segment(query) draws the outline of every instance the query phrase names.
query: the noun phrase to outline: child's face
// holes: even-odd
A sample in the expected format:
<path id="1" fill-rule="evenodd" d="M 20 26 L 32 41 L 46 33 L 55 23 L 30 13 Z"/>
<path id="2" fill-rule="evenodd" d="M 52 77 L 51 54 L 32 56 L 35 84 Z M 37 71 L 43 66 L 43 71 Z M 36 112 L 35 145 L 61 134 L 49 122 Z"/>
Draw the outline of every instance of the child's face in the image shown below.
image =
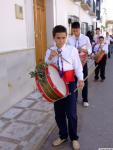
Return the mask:
<path id="1" fill-rule="evenodd" d="M 63 47 L 63 46 L 66 42 L 67 34 L 64 32 L 60 32 L 62 33 L 56 33 L 54 39 L 56 43 L 56 46 L 59 48 Z"/>
<path id="2" fill-rule="evenodd" d="M 79 37 L 80 35 L 80 28 L 72 28 L 72 34 L 76 36 L 74 37 Z"/>
<path id="3" fill-rule="evenodd" d="M 100 34 L 100 30 L 96 30 L 96 34 Z"/>
<path id="4" fill-rule="evenodd" d="M 103 44 L 104 43 L 104 39 L 102 38 L 100 38 L 99 41 L 100 44 Z"/>

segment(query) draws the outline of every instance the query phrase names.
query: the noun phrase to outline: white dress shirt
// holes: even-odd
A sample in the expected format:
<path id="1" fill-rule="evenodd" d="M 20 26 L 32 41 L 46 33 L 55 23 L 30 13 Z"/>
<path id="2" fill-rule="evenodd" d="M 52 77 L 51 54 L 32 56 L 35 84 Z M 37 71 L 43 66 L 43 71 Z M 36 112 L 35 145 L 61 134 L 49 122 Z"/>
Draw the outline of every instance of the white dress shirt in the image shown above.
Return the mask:
<path id="1" fill-rule="evenodd" d="M 99 43 L 99 37 L 102 36 L 104 37 L 104 34 L 103 36 L 100 32 L 100 34 L 95 34 L 94 36 L 94 40 L 96 44 Z"/>
<path id="2" fill-rule="evenodd" d="M 109 36 L 106 36 L 105 39 L 106 42 L 109 46 L 110 42 L 111 40 L 113 43 L 113 39 Z"/>
<path id="3" fill-rule="evenodd" d="M 103 51 L 105 51 L 106 54 L 108 54 L 108 44 L 105 44 L 105 43 L 101 45 L 100 44 L 96 44 L 94 48 L 94 52 L 97 53 L 99 51 L 100 47 L 101 47 Z"/>
<path id="4" fill-rule="evenodd" d="M 92 48 L 89 38 L 83 34 L 80 34 L 79 38 L 77 38 L 73 35 L 74 36 L 69 37 L 67 42 L 69 45 L 73 45 L 75 47 L 79 49 L 80 48 L 85 48 L 88 52 L 89 56 L 92 52 Z"/>
<path id="5" fill-rule="evenodd" d="M 83 80 L 83 68 L 79 57 L 78 50 L 74 47 L 69 45 L 65 45 L 60 49 L 61 51 L 62 57 L 64 58 L 63 61 L 63 70 L 65 71 L 74 70 L 75 72 L 75 74 L 78 79 L 79 80 Z M 48 59 L 52 50 L 56 50 L 56 52 L 58 48 L 55 46 L 51 47 L 51 48 L 47 50 L 45 58 L 45 62 L 48 64 L 55 64 L 57 65 L 58 56 L 54 57 L 50 62 Z M 59 60 L 59 64 L 60 70 L 62 69 L 61 58 L 60 56 Z"/>

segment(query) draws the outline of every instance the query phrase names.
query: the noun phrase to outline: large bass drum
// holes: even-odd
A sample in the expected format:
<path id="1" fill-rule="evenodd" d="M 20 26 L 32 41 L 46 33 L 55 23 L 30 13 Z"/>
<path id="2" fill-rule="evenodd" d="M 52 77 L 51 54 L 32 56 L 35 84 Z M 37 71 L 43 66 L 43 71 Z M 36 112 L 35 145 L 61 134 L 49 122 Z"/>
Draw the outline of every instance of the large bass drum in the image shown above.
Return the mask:
<path id="1" fill-rule="evenodd" d="M 58 70 L 56 66 L 51 64 L 52 65 L 48 65 L 42 64 L 40 66 L 39 64 L 36 70 L 37 74 L 35 78 L 36 82 L 36 84 L 39 90 L 42 94 L 45 99 L 50 102 L 56 102 L 56 101 L 65 97 L 69 94 L 68 90 L 68 86 L 66 85 L 64 81 L 60 76 Z"/>

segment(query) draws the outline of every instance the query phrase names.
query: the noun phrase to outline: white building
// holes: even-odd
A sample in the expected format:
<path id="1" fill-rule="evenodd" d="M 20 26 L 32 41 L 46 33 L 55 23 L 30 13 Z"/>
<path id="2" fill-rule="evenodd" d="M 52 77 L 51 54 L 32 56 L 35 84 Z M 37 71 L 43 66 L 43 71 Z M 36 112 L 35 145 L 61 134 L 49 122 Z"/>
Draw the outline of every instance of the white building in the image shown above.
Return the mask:
<path id="1" fill-rule="evenodd" d="M 36 88 L 34 80 L 30 78 L 29 72 L 35 69 L 36 64 L 43 61 L 46 49 L 46 48 L 50 46 L 52 42 L 52 36 L 51 32 L 53 27 L 56 25 L 61 24 L 67 27 L 70 34 L 70 26 L 69 21 L 79 20 L 81 24 L 82 32 L 86 33 L 86 28 L 90 30 L 95 23 L 94 16 L 95 18 L 95 13 L 92 13 L 91 8 L 85 1 L 81 0 L 70 0 L 13 0 L 0 0 L 0 16 L 1 20 L 0 27 L 0 113 L 4 112 L 7 109 L 26 96 L 32 91 Z M 36 61 L 34 60 L 36 56 Z"/>

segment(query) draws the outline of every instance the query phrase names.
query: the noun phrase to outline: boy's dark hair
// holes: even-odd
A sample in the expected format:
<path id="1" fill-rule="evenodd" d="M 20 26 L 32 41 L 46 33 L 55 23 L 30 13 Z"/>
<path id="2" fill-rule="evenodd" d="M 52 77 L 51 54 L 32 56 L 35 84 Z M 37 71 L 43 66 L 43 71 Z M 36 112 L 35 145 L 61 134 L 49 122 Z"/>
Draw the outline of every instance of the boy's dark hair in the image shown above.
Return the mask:
<path id="1" fill-rule="evenodd" d="M 96 30 L 100 30 L 101 29 L 97 27 Z"/>
<path id="2" fill-rule="evenodd" d="M 103 36 L 99 36 L 99 39 L 104 39 L 104 37 Z"/>
<path id="3" fill-rule="evenodd" d="M 67 36 L 67 30 L 64 26 L 60 25 L 58 25 L 54 27 L 52 33 L 54 38 L 57 32 L 58 33 L 62 33 L 62 32 L 66 33 Z"/>
<path id="4" fill-rule="evenodd" d="M 71 28 L 80 28 L 80 23 L 78 22 L 74 22 L 71 24 Z"/>

